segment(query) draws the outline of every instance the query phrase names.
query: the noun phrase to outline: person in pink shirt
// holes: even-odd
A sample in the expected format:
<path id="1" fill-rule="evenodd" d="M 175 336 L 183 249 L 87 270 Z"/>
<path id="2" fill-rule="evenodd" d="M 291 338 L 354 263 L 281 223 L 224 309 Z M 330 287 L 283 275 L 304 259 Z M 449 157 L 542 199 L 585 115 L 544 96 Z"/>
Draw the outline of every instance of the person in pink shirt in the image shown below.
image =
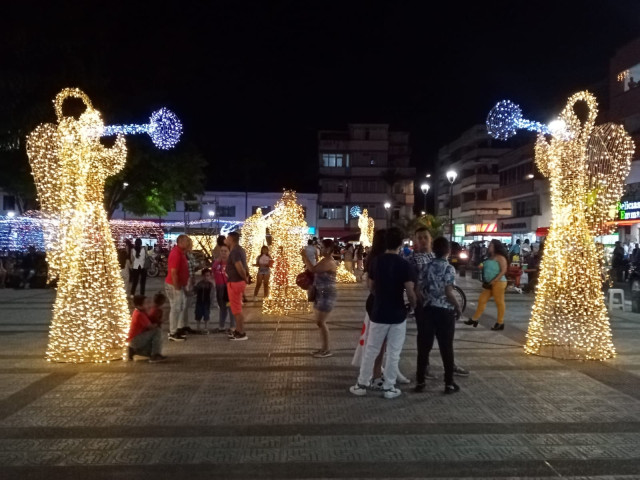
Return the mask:
<path id="1" fill-rule="evenodd" d="M 216 296 L 219 308 L 219 325 L 218 332 L 232 332 L 235 328 L 235 318 L 230 309 L 227 288 L 228 282 L 226 272 L 227 261 L 230 253 L 229 248 L 224 244 L 219 247 L 219 257 L 213 264 L 211 269 L 213 273 L 216 289 Z M 226 319 L 228 315 L 230 319 L 230 328 L 225 330 Z"/>

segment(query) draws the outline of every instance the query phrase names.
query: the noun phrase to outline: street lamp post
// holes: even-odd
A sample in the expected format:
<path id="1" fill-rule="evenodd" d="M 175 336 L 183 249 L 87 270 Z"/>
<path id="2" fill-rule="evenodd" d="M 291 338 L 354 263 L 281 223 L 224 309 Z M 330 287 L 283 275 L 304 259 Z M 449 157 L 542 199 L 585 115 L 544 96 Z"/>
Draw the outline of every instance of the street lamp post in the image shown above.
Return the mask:
<path id="1" fill-rule="evenodd" d="M 391 203 L 387 201 L 387 202 L 384 203 L 384 207 L 386 211 L 387 221 L 387 228 L 389 228 L 390 224 L 390 211 Z"/>
<path id="2" fill-rule="evenodd" d="M 453 170 L 446 171 L 446 176 L 450 184 L 450 196 L 449 200 L 450 220 L 450 242 L 453 238 L 453 215 L 452 211 L 453 207 L 453 184 L 457 177 L 457 172 Z"/>
<path id="3" fill-rule="evenodd" d="M 427 209 L 427 195 L 430 189 L 430 187 L 429 183 L 426 183 L 426 182 L 422 184 L 420 188 L 424 196 L 424 211 L 423 216 L 426 213 Z"/>
<path id="4" fill-rule="evenodd" d="M 214 229 L 214 228 L 213 224 L 215 215 L 215 211 L 214 210 L 210 210 L 209 209 L 208 214 L 210 218 L 211 226 L 212 233 Z"/>

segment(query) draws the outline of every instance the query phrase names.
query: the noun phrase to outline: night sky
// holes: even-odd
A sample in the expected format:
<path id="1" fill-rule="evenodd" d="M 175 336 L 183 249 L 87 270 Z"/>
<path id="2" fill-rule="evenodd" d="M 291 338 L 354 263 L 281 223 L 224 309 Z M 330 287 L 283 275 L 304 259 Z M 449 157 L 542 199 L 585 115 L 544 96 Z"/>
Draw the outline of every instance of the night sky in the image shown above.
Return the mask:
<path id="1" fill-rule="evenodd" d="M 289 2 L 117 2 L 11 2 L 3 5 L 0 24 L 0 102 L 10 100 L 29 109 L 36 104 L 49 108 L 56 93 L 66 85 L 85 89 L 108 123 L 143 122 L 156 107 L 169 106 L 183 119 L 186 141 L 194 144 L 208 160 L 208 189 L 245 189 L 245 170 L 250 171 L 250 190 L 278 190 L 285 186 L 309 192 L 316 189 L 316 129 L 345 128 L 348 122 L 383 122 L 412 133 L 413 163 L 421 174 L 432 166 L 438 149 L 484 117 L 496 101 L 507 97 L 521 104 L 528 117 L 544 121 L 563 106 L 565 98 L 576 90 L 588 87 L 602 95 L 611 57 L 616 49 L 640 34 L 640 1 L 556 1 L 370 2 L 296 0 Z"/>

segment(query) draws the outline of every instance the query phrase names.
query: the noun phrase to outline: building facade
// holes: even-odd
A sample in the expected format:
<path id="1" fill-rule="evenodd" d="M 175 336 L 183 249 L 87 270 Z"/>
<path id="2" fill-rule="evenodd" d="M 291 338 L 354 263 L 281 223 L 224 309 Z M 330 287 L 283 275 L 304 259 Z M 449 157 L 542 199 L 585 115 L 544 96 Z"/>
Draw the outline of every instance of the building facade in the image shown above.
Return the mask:
<path id="1" fill-rule="evenodd" d="M 354 206 L 362 210 L 367 209 L 370 217 L 374 218 L 377 228 L 384 228 L 398 218 L 413 216 L 415 168 L 410 166 L 409 132 L 390 131 L 388 124 L 349 124 L 347 131 L 318 131 L 319 188 L 318 207 L 318 236 L 339 238 L 354 235 L 359 232 Z M 384 206 L 387 201 L 390 205 L 388 211 Z"/>
<path id="2" fill-rule="evenodd" d="M 228 192 L 206 191 L 192 201 L 177 201 L 174 211 L 169 212 L 161 218 L 148 216 L 140 217 L 119 209 L 115 211 L 112 217 L 114 219 L 145 220 L 159 220 L 169 222 L 184 222 L 185 224 L 193 222 L 210 221 L 213 228 L 220 222 L 242 222 L 261 207 L 263 214 L 267 214 L 282 197 L 282 192 Z M 304 208 L 306 221 L 309 227 L 309 232 L 312 236 L 317 234 L 317 209 L 318 195 L 310 193 L 297 193 L 298 202 Z"/>
<path id="3" fill-rule="evenodd" d="M 626 181 L 626 190 L 621 202 L 622 206 L 618 214 L 620 222 L 618 231 L 620 240 L 635 243 L 640 242 L 640 37 L 618 50 L 610 61 L 609 86 L 609 110 L 607 116 L 610 121 L 623 124 L 635 142 L 636 149 L 630 173 Z"/>
<path id="4" fill-rule="evenodd" d="M 438 155 L 437 171 L 435 184 L 436 188 L 436 215 L 449 219 L 452 215 L 454 228 L 454 240 L 461 242 L 481 237 L 488 238 L 501 235 L 498 229 L 498 219 L 511 216 L 511 202 L 495 194 L 500 186 L 500 177 L 499 173 L 500 157 L 510 150 L 506 144 L 493 139 L 488 135 L 485 125 L 476 125 L 465 132 L 455 141 L 441 148 Z M 458 175 L 452 185 L 448 180 L 446 174 L 449 170 L 455 171 Z M 451 223 L 447 222 L 445 232 L 449 233 Z"/>

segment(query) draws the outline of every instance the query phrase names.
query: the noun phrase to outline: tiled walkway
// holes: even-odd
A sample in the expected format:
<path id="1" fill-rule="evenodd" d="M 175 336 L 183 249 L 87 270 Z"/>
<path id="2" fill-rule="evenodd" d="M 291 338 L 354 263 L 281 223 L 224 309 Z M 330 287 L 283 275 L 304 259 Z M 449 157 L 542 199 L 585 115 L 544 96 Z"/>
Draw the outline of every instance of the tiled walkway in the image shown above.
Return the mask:
<path id="1" fill-rule="evenodd" d="M 376 478 L 557 478 L 640 479 L 640 314 L 614 313 L 613 322 L 618 358 L 608 362 L 581 363 L 526 356 L 522 349 L 532 296 L 509 294 L 507 327 L 502 333 L 488 330 L 495 320 L 495 308 L 490 306 L 477 330 L 459 324 L 456 336 L 457 363 L 471 369 L 471 377 L 458 379 L 460 394 L 443 396 L 441 380 L 433 381 L 425 393 L 415 395 L 408 386 L 400 398 L 388 401 L 376 395 L 356 398 L 347 391 L 357 375 L 350 363 L 362 322 L 365 291 L 361 284 L 340 287 L 338 305 L 330 319 L 334 358 L 314 359 L 308 353 L 317 346 L 318 334 L 311 315 L 263 318 L 256 303 L 249 306 L 248 342 L 230 342 L 221 335 L 195 336 L 182 344 L 166 344 L 167 363 L 153 365 L 143 362 L 115 362 L 108 365 L 64 365 L 43 362 L 53 292 L 0 290 L 0 479 L 97 479 Z M 412 377 L 415 363 L 415 325 L 411 320 L 401 366 L 404 373 Z M 478 283 L 462 278 L 460 284 L 468 294 L 471 310 L 480 291 Z M 436 350 L 432 363 L 440 365 Z"/>

